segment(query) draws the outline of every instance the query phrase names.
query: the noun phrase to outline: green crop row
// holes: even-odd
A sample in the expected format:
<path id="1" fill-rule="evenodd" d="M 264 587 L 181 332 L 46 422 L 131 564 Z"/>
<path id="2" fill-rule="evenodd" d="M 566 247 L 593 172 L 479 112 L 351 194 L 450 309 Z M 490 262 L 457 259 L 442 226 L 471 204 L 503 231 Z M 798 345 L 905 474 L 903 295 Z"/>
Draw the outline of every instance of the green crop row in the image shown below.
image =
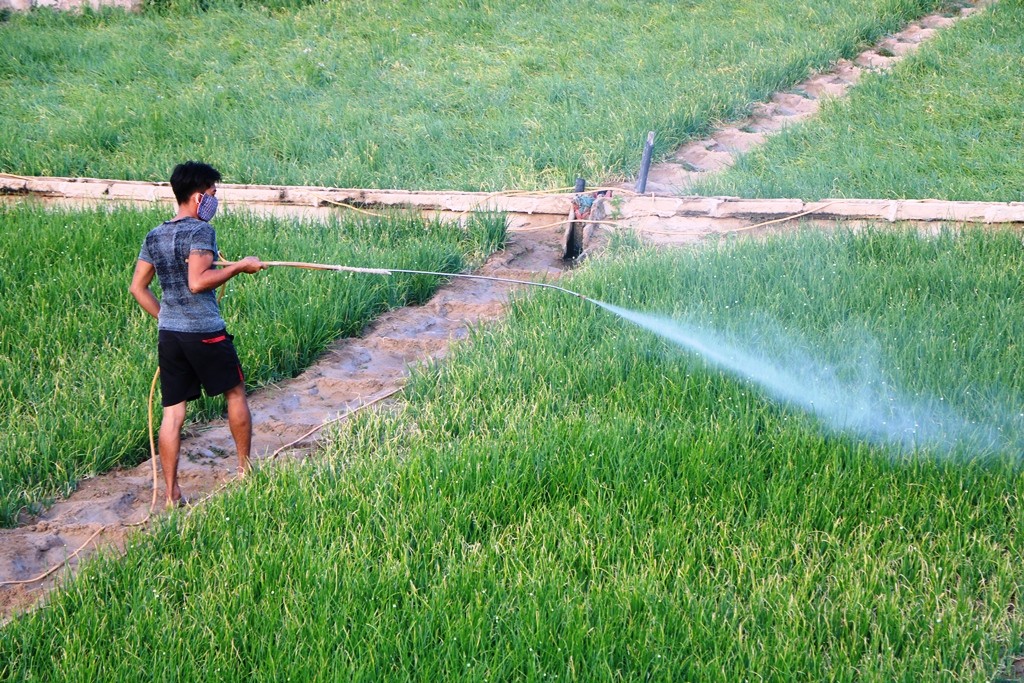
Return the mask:
<path id="1" fill-rule="evenodd" d="M 147 231 L 169 216 L 159 210 L 51 211 L 28 203 L 0 208 L 0 376 L 0 524 L 11 525 L 24 507 L 72 490 L 81 477 L 147 458 L 146 405 L 150 381 L 156 366 L 156 322 L 139 309 L 127 291 L 141 243 Z M 222 306 L 230 331 L 235 335 L 250 384 L 257 385 L 298 373 L 335 338 L 359 334 L 371 319 L 388 308 L 425 301 L 439 282 L 437 277 L 410 275 L 387 277 L 277 269 L 252 277 L 241 276 L 230 283 Z M 267 259 L 457 272 L 499 246 L 504 238 L 504 217 L 480 215 L 463 227 L 397 214 L 381 219 L 333 219 L 322 225 L 228 213 L 216 220 L 220 248 L 229 258 L 255 254 Z M 220 411 L 218 400 L 201 402 L 194 417 L 202 420 Z"/>
<path id="2" fill-rule="evenodd" d="M 869 75 L 842 101 L 826 102 L 819 117 L 774 137 L 765 145 L 740 158 L 734 168 L 695 189 L 701 193 L 767 197 L 854 197 L 933 198 L 957 200 L 1021 201 L 1024 191 L 1024 131 L 1020 113 L 1024 108 L 1024 8 L 1020 2 L 1001 2 L 946 31 L 884 75 Z"/>
<path id="3" fill-rule="evenodd" d="M 207 12 L 193 12 L 172 2 L 156 11 L 132 14 L 112 11 L 71 15 L 43 11 L 5 16 L 0 31 L 0 172 L 163 180 L 178 159 L 201 158 L 233 171 L 236 181 L 366 187 L 485 189 L 547 188 L 571 185 L 577 175 L 596 179 L 635 174 L 647 130 L 657 130 L 656 154 L 666 154 L 685 140 L 748 110 L 752 103 L 794 83 L 942 3 L 937 0 L 787 0 L 762 4 L 748 0 L 637 3 L 617 0 L 585 5 L 564 1 L 521 3 L 498 0 L 426 2 L 318 2 L 284 11 L 210 0 Z"/>
<path id="4" fill-rule="evenodd" d="M 0 676 L 33 680 L 133 680 L 142 671 L 153 680 L 415 680 L 988 681 L 1021 651 L 1024 622 L 1017 604 L 1024 581 L 1020 449 L 973 457 L 971 453 L 903 452 L 824 431 L 817 420 L 584 301 L 548 290 L 517 302 L 506 324 L 479 331 L 447 361 L 415 376 L 404 412 L 361 416 L 337 430 L 323 460 L 266 470 L 187 516 L 176 512 L 130 543 L 125 555 L 94 560 L 44 608 L 19 618 L 0 631 Z M 933 238 L 870 231 L 804 234 L 666 254 L 622 246 L 615 257 L 583 269 L 568 286 L 621 306 L 688 319 L 735 334 L 767 316 L 823 358 L 842 356 L 842 340 L 855 332 L 876 337 L 883 372 L 902 387 L 939 394 L 964 413 L 984 412 L 985 389 L 1001 382 L 1004 396 L 1024 392 L 1018 341 L 1024 334 L 1020 241 L 1011 232 L 947 232 Z"/>

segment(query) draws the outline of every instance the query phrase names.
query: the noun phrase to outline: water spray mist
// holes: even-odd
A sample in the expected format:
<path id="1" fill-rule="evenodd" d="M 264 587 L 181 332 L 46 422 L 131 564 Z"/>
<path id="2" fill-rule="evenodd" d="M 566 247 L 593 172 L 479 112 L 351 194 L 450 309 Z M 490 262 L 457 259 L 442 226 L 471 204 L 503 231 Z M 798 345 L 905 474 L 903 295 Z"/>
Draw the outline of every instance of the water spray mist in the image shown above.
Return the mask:
<path id="1" fill-rule="evenodd" d="M 765 390 L 771 397 L 815 415 L 829 431 L 853 434 L 873 443 L 910 449 L 927 448 L 948 452 L 959 446 L 968 446 L 977 451 L 991 451 L 1007 447 L 1006 439 L 994 427 L 968 422 L 944 404 L 919 398 L 911 400 L 894 391 L 883 379 L 877 363 L 867 356 L 854 378 L 842 378 L 821 361 L 811 357 L 769 358 L 731 342 L 720 334 L 675 320 L 622 308 L 549 283 L 471 274 L 388 268 L 384 269 L 297 262 L 271 261 L 263 264 L 273 267 L 292 267 L 389 276 L 396 273 L 482 280 L 553 289 L 591 303 L 705 359 L 710 364 L 738 378 L 751 382 Z M 231 265 L 229 261 L 218 261 L 214 265 Z"/>

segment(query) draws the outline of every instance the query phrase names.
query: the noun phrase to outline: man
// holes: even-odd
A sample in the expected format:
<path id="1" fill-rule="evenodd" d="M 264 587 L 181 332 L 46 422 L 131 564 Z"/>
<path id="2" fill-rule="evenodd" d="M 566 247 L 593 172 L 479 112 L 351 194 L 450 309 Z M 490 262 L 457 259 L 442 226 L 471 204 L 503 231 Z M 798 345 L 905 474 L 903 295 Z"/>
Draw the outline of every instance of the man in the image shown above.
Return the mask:
<path id="1" fill-rule="evenodd" d="M 218 171 L 205 163 L 189 161 L 174 167 L 170 181 L 178 206 L 177 214 L 148 233 L 141 248 L 130 288 L 131 293 L 146 312 L 158 319 L 158 347 L 163 413 L 159 434 L 159 453 L 164 475 L 168 507 L 185 504 L 177 480 L 181 432 L 186 414 L 186 402 L 200 397 L 200 385 L 209 397 L 224 394 L 227 402 L 228 421 L 238 454 L 240 475 L 248 473 L 252 430 L 251 417 L 245 393 L 244 377 L 231 336 L 226 331 L 216 298 L 216 288 L 239 273 L 255 273 L 267 267 L 258 259 L 251 256 L 222 269 L 213 266 L 218 251 L 215 231 L 209 224 L 217 210 L 216 185 L 222 177 Z M 154 275 L 158 276 L 163 300 L 158 300 L 150 288 Z"/>

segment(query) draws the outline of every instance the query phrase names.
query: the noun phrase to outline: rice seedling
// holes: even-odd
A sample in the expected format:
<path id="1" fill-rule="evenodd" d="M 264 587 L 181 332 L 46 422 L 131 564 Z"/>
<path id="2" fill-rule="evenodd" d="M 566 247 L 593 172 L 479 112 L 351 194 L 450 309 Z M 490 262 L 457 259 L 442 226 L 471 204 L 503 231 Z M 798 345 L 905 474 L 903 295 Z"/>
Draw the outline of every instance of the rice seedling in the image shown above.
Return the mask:
<path id="1" fill-rule="evenodd" d="M 772 138 L 766 145 L 740 158 L 733 169 L 694 188 L 698 193 L 769 197 L 799 197 L 811 199 L 834 197 L 935 198 L 953 200 L 1019 201 L 1024 191 L 1020 169 L 1024 163 L 1024 135 L 1019 114 L 1024 105 L 1024 85 L 1019 77 L 1024 64 L 1024 7 L 1019 2 L 999 3 L 946 31 L 885 74 L 866 77 L 845 100 L 826 103 L 818 117 Z"/>
<path id="2" fill-rule="evenodd" d="M 145 414 L 149 383 L 156 366 L 156 323 L 135 306 L 126 289 L 146 231 L 168 217 L 162 210 L 50 211 L 33 204 L 0 206 L 0 295 L 6 304 L 0 309 L 0 524 L 14 524 L 21 509 L 72 490 L 81 477 L 137 462 L 149 456 Z M 278 270 L 265 276 L 233 280 L 222 306 L 230 331 L 238 336 L 241 360 L 252 386 L 297 374 L 335 338 L 357 334 L 377 315 L 388 308 L 425 301 L 440 282 L 437 277 L 400 275 L 386 278 L 328 273 L 310 274 Z M 256 254 L 269 258 L 457 272 L 495 248 L 504 238 L 504 217 L 482 214 L 463 227 L 397 214 L 381 219 L 336 219 L 322 225 L 228 213 L 216 220 L 221 248 L 228 256 Z M 201 402 L 192 419 L 201 420 L 220 413 L 220 401 Z"/>
<path id="3" fill-rule="evenodd" d="M 324 461 L 267 470 L 188 516 L 171 514 L 150 535 L 134 539 L 123 558 L 98 558 L 45 607 L 0 630 L 0 675 L 12 678 L 157 678 L 473 680 L 991 680 L 1023 645 L 1024 623 L 1016 606 L 1021 584 L 1022 477 L 1018 451 L 977 455 L 903 451 L 824 431 L 816 419 L 601 309 L 551 291 L 521 298 L 506 325 L 481 330 L 449 360 L 417 374 L 404 412 L 361 416 L 337 430 Z M 703 325 L 740 334 L 768 316 L 816 352 L 839 358 L 853 329 L 876 338 L 885 375 L 905 387 L 940 393 L 962 410 L 985 413 L 985 386 L 1020 395 L 1024 382 L 1014 346 L 1024 321 L 1015 274 L 1024 258 L 1012 233 L 946 232 L 934 238 L 871 231 L 795 235 L 662 254 L 626 248 L 572 278 L 572 288 L 625 307 L 700 320 Z"/>
<path id="4" fill-rule="evenodd" d="M 655 154 L 662 155 L 721 120 L 742 114 L 757 102 L 943 3 L 934 0 L 788 0 L 765 4 L 748 0 L 634 3 L 618 0 L 585 7 L 565 1 L 524 4 L 504 1 L 258 3 L 211 0 L 196 3 L 158 1 L 141 16 L 110 11 L 73 16 L 44 11 L 8 16 L 0 28 L 0 172 L 161 180 L 181 158 L 201 158 L 233 171 L 235 181 L 365 187 L 492 189 L 570 187 L 577 176 L 600 179 L 634 174 L 647 130 L 658 131 Z"/>

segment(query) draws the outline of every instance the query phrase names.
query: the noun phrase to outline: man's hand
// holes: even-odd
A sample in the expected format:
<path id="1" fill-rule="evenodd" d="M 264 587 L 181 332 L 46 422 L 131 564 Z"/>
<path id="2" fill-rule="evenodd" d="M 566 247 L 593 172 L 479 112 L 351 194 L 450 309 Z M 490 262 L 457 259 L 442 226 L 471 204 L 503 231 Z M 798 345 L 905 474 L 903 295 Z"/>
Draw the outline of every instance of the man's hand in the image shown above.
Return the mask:
<path id="1" fill-rule="evenodd" d="M 254 255 L 219 269 L 214 267 L 214 255 L 212 251 L 202 250 L 194 250 L 189 254 L 188 265 L 188 282 L 190 291 L 195 294 L 215 289 L 236 275 L 243 272 L 253 274 L 268 267 Z"/>
<path id="2" fill-rule="evenodd" d="M 268 267 L 258 258 L 254 256 L 248 256 L 238 262 L 239 269 L 243 272 L 253 274 L 265 269 Z"/>
<path id="3" fill-rule="evenodd" d="M 154 266 L 146 261 L 138 260 L 129 290 L 142 308 L 152 316 L 158 318 L 161 305 L 149 287 L 156 273 Z"/>

